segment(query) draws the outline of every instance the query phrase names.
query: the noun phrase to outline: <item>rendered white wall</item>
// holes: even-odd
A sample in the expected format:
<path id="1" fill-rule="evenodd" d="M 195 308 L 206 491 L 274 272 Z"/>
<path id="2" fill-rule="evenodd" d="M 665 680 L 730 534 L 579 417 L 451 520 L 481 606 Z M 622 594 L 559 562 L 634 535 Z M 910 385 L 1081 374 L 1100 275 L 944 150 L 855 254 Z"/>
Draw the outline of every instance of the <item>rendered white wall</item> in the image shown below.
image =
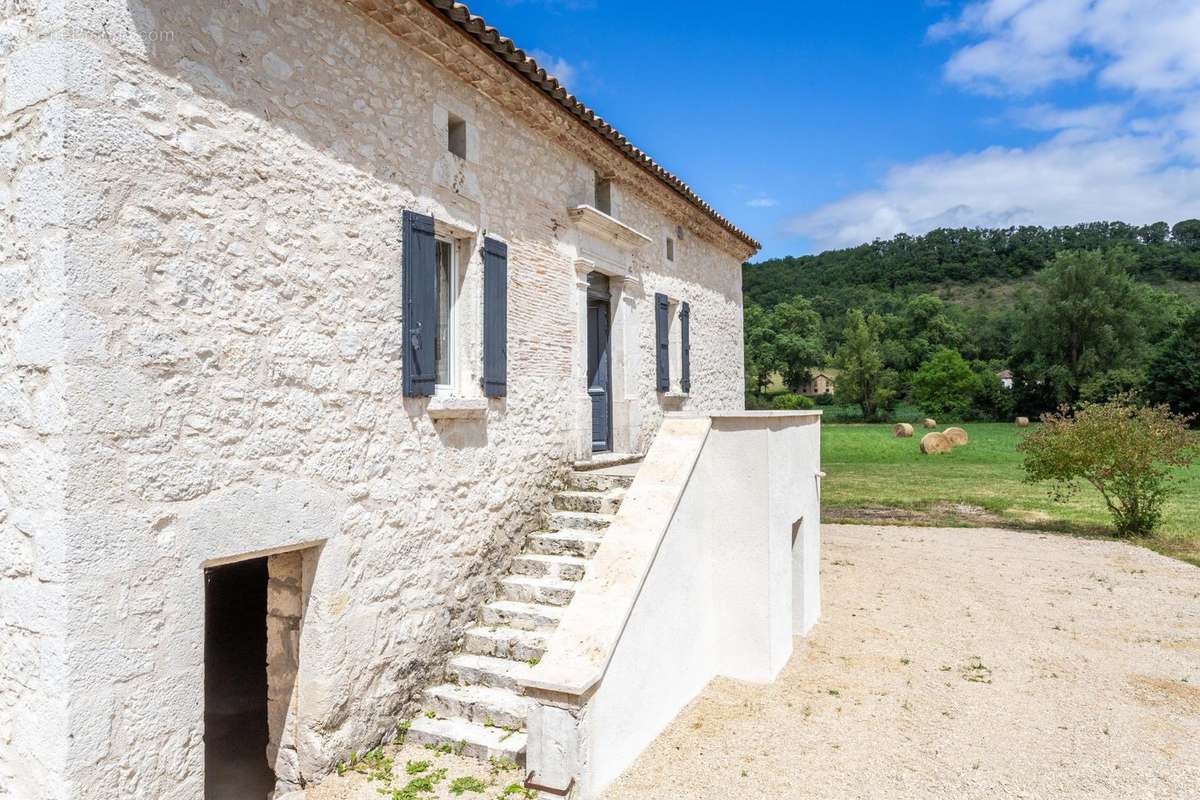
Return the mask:
<path id="1" fill-rule="evenodd" d="M 819 468 L 820 415 L 765 414 L 716 416 L 673 519 L 653 561 L 597 691 L 588 705 L 590 768 L 584 797 L 594 797 L 615 780 L 706 684 L 716 675 L 765 683 L 774 679 L 792 654 L 793 631 L 794 585 L 808 586 L 820 582 L 815 558 L 803 563 L 801 573 L 793 572 L 792 523 L 805 518 L 804 545 L 811 554 L 818 550 L 819 506 L 814 477 Z M 814 620 L 819 609 L 809 606 L 804 612 Z"/>
<path id="2" fill-rule="evenodd" d="M 563 791 L 574 778 L 580 799 L 597 797 L 715 675 L 754 681 L 772 681 L 790 657 L 794 635 L 806 632 L 819 614 L 819 595 L 811 585 L 818 582 L 820 413 L 752 412 L 710 417 L 668 416 L 549 645 L 547 655 L 526 681 L 527 692 L 540 700 L 531 717 L 529 767 L 536 785 Z"/>

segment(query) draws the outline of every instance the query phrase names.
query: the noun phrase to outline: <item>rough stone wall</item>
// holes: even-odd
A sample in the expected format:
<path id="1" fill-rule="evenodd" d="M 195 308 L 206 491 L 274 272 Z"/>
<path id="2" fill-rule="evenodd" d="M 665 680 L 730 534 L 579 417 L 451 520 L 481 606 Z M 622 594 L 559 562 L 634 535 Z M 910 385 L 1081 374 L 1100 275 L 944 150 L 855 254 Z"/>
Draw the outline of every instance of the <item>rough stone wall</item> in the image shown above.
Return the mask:
<path id="1" fill-rule="evenodd" d="M 268 557 L 267 614 L 267 687 L 269 742 L 265 756 L 276 776 L 276 793 L 281 796 L 301 786 L 302 778 L 297 750 L 299 696 L 296 690 L 296 681 L 299 674 L 300 636 L 304 612 L 304 551 L 291 551 Z"/>
<path id="2" fill-rule="evenodd" d="M 0 1 L 0 291 L 0 797 L 24 800 L 63 796 L 67 725 L 64 687 L 65 610 L 62 539 L 65 431 L 70 427 L 63 400 L 64 317 L 63 252 L 65 213 L 61 192 L 66 100 L 61 90 L 68 65 L 57 39 L 63 21 L 47 9 L 23 0 Z"/>
<path id="3" fill-rule="evenodd" d="M 216 559 L 321 544 L 312 566 L 301 634 L 294 749 L 302 779 L 390 734 L 475 615 L 565 467 L 572 437 L 573 255 L 560 239 L 567 204 L 590 192 L 581 155 L 482 94 L 354 9 L 336 1 L 69 0 L 61 8 L 70 26 L 55 42 L 63 70 L 18 111 L 33 122 L 13 133 L 5 97 L 6 222 L 29 252 L 4 251 L 0 280 L 18 287 L 18 304 L 4 310 L 0 418 L 6 466 L 1 541 L 21 574 L 4 580 L 3 632 L 41 673 L 0 671 L 0 733 L 21 744 L 0 757 L 0 776 L 39 738 L 17 731 L 31 700 L 47 732 L 68 730 L 53 708 L 65 696 L 72 740 L 27 770 L 33 798 L 61 796 L 49 782 L 61 774 L 73 798 L 199 798 L 202 794 L 202 567 Z M 407 207 L 474 228 L 504 237 L 510 244 L 509 386 L 506 400 L 491 401 L 485 421 L 432 422 L 426 402 L 400 397 L 400 219 Z M 622 203 L 622 218 L 657 239 L 634 263 L 647 298 L 640 305 L 644 445 L 663 410 L 653 389 L 653 291 L 662 290 L 693 305 L 693 408 L 718 412 L 742 403 L 739 258 L 698 235 L 680 242 L 673 264 L 661 254 L 662 238 L 678 224 L 704 229 L 685 214 L 676 220 L 650 201 L 660 192 L 632 185 Z M 471 122 L 475 152 L 465 165 L 447 154 L 437 120 L 446 108 Z M 43 631 L 29 628 L 34 606 L 62 611 Z M 51 531 L 58 552 L 37 550 L 39 530 Z M 57 130 L 59 155 L 40 156 Z M 14 51 L 5 63 L 10 82 L 19 61 Z M 611 149 L 596 143 L 597 160 L 611 158 Z M 478 278 L 477 252 L 466 268 Z"/>

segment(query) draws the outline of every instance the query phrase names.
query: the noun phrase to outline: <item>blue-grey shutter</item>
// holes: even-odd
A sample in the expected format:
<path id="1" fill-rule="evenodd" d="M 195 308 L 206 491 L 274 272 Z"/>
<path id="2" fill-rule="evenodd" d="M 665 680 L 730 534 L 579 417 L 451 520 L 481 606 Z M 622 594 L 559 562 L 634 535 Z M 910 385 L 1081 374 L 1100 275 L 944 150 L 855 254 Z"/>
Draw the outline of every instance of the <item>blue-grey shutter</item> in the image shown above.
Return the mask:
<path id="1" fill-rule="evenodd" d="M 683 302 L 680 309 L 681 355 L 681 388 L 684 393 L 689 393 L 691 388 L 690 379 L 690 307 L 687 302 Z"/>
<path id="2" fill-rule="evenodd" d="M 505 243 L 485 237 L 483 252 L 484 260 L 484 281 L 483 392 L 486 397 L 504 397 L 507 392 L 507 267 L 508 249 Z"/>
<path id="3" fill-rule="evenodd" d="M 434 394 L 436 377 L 435 342 L 437 332 L 436 249 L 433 218 L 406 210 L 403 214 L 402 294 L 403 314 L 402 324 L 403 348 L 403 391 L 406 396 L 429 396 Z"/>
<path id="4" fill-rule="evenodd" d="M 669 361 L 669 324 L 668 315 L 669 309 L 668 298 L 665 294 L 655 293 L 656 362 L 657 384 L 658 391 L 667 392 L 670 388 Z"/>

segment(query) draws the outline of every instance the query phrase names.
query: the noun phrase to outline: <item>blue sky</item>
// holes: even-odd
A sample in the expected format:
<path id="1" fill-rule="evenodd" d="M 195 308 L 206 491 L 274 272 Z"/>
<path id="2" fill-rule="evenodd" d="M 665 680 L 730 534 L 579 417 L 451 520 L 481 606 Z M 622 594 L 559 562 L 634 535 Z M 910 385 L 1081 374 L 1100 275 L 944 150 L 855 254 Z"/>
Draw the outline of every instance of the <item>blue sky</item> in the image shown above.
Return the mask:
<path id="1" fill-rule="evenodd" d="M 1200 0 L 1035 0 L 824 2 L 749 4 L 612 0 L 472 0 L 467 5 L 565 81 L 569 89 L 726 215 L 765 243 L 761 257 L 805 253 L 943 225 L 1063 224 L 1094 219 L 1120 219 L 1140 223 L 1200 215 Z"/>

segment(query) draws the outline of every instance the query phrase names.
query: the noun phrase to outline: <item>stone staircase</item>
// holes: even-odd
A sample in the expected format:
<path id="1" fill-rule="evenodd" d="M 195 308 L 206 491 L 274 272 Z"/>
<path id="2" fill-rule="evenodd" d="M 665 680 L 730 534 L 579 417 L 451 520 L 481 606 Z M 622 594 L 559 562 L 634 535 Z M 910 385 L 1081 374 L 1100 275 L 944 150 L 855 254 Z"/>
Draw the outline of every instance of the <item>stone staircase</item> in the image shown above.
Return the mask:
<path id="1" fill-rule="evenodd" d="M 448 660 L 446 682 L 424 690 L 422 713 L 412 720 L 407 736 L 409 742 L 438 746 L 449 745 L 455 752 L 481 759 L 502 758 L 524 765 L 528 700 L 521 694 L 520 681 L 544 655 L 548 638 L 557 626 L 602 539 L 604 531 L 619 508 L 625 489 L 632 483 L 636 463 L 571 472 L 568 489 L 555 494 L 547 518 L 547 529 L 528 536 L 523 552 L 515 557 L 509 574 L 500 580 L 496 597 L 482 607 L 479 624 L 466 631 L 462 649 Z"/>

